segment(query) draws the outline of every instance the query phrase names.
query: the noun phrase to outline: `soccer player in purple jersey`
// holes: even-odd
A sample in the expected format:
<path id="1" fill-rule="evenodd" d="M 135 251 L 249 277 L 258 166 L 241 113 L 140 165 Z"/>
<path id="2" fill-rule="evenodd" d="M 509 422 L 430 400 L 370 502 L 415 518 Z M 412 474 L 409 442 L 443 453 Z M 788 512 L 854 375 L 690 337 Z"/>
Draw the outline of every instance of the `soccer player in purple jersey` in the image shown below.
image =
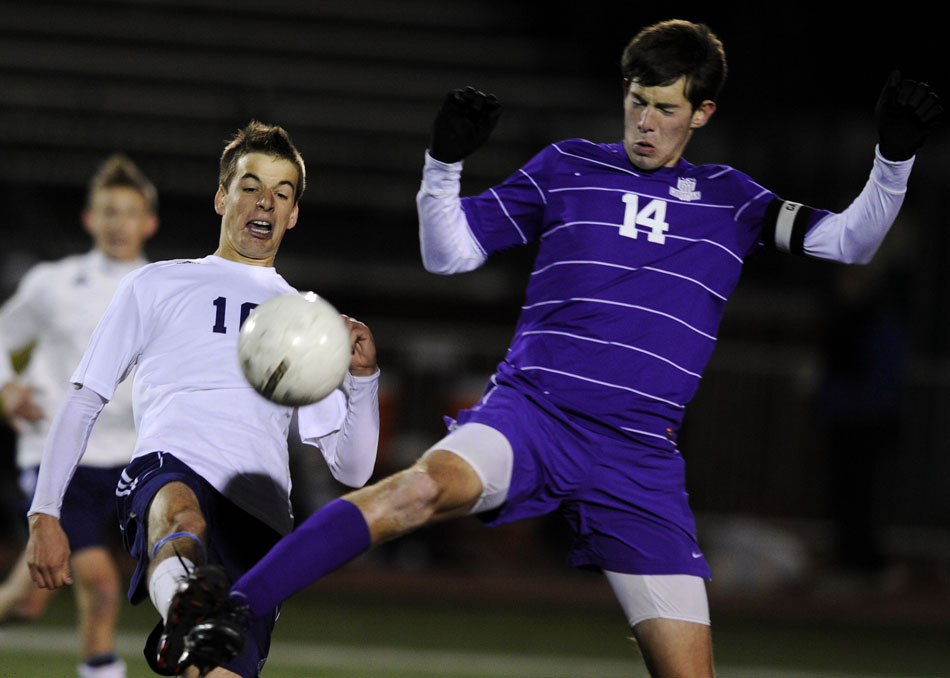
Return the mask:
<path id="1" fill-rule="evenodd" d="M 849 263 L 869 262 L 898 212 L 915 152 L 943 113 L 937 97 L 925 84 L 890 76 L 878 106 L 879 142 L 868 183 L 852 204 L 839 215 L 784 200 L 730 166 L 692 166 L 681 156 L 693 133 L 711 120 L 727 69 L 722 45 L 705 25 L 670 20 L 644 29 L 628 45 L 622 56 L 624 133 L 620 143 L 598 144 L 576 138 L 550 145 L 504 182 L 475 197 L 459 198 L 462 160 L 487 140 L 501 109 L 496 99 L 471 88 L 449 92 L 436 118 L 417 200 L 423 261 L 429 271 L 446 274 L 472 270 L 503 249 L 536 241 L 539 249 L 512 344 L 478 404 L 460 412 L 448 435 L 429 449 L 410 468 L 336 500 L 314 514 L 233 585 L 232 594 L 257 615 L 372 546 L 437 521 L 477 513 L 490 525 L 560 511 L 574 528 L 571 564 L 603 570 L 626 614 L 651 675 L 704 677 L 714 675 L 705 582 L 711 573 L 698 546 L 684 482 L 684 463 L 675 443 L 680 422 L 714 346 L 725 302 L 737 283 L 744 259 L 761 247 Z M 204 628 L 193 640 L 206 640 L 212 636 Z"/>

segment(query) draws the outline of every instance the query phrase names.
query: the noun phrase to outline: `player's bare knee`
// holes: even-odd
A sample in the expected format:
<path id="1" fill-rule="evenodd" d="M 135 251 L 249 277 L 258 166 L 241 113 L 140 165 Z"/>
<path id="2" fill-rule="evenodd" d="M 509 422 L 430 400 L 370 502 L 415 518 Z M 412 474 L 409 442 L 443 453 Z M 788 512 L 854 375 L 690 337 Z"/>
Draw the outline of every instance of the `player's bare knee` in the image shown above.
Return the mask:
<path id="1" fill-rule="evenodd" d="M 402 484 L 402 499 L 411 516 L 415 516 L 414 522 L 421 525 L 430 520 L 438 509 L 441 499 L 444 494 L 444 489 L 423 465 L 416 464 L 405 472 Z"/>
<path id="2" fill-rule="evenodd" d="M 207 526 L 205 518 L 199 510 L 195 509 L 189 508 L 174 515 L 169 527 L 169 534 L 179 533 L 196 536 L 200 538 L 204 537 Z"/>
<path id="3" fill-rule="evenodd" d="M 428 452 L 420 459 L 419 465 L 425 468 L 426 472 L 437 488 L 438 495 L 435 504 L 437 518 L 441 519 L 460 516 L 468 512 L 483 493 L 483 483 L 481 477 L 469 461 L 458 454 L 450 451 L 436 449 Z"/>
<path id="4" fill-rule="evenodd" d="M 425 469 L 417 463 L 411 467 L 386 478 L 373 485 L 350 493 L 345 498 L 360 509 L 376 540 L 384 541 L 424 525 L 430 520 L 436 511 L 442 491 L 438 484 Z"/>
<path id="5" fill-rule="evenodd" d="M 384 494 L 386 504 L 397 514 L 402 516 L 407 523 L 414 526 L 424 524 L 435 510 L 441 491 L 434 479 L 418 463 L 411 467 L 391 477 L 391 483 Z"/>
<path id="6" fill-rule="evenodd" d="M 148 513 L 148 546 L 153 560 L 159 560 L 177 555 L 189 558 L 194 562 L 204 562 L 203 551 L 207 525 L 194 492 L 185 483 L 173 482 L 161 488 L 151 503 Z"/>
<path id="7" fill-rule="evenodd" d="M 149 549 L 153 560 L 160 560 L 178 555 L 187 558 L 196 563 L 204 563 L 204 543 L 207 525 L 203 515 L 197 510 L 189 508 L 168 516 L 166 520 L 153 524 L 149 532 Z"/>
<path id="8" fill-rule="evenodd" d="M 176 523 L 174 528 L 166 535 L 158 540 L 151 546 L 152 560 L 160 560 L 170 557 L 184 557 L 196 564 L 201 564 L 205 562 L 205 549 L 204 545 L 205 533 L 203 524 L 190 521 L 181 521 Z"/>
<path id="9" fill-rule="evenodd" d="M 464 461 L 449 453 L 445 453 L 443 458 L 424 457 L 404 473 L 402 480 L 402 499 L 415 527 L 437 520 L 442 520 L 464 514 L 479 497 L 481 490 L 480 482 Z"/>
<path id="10" fill-rule="evenodd" d="M 90 589 L 87 596 L 88 612 L 92 618 L 110 617 L 119 606 L 121 600 L 118 588 L 114 586 L 107 585 L 101 582 L 97 582 L 97 585 Z"/>
<path id="11" fill-rule="evenodd" d="M 76 584 L 91 595 L 97 598 L 118 600 L 120 583 L 115 573 L 107 570 L 83 570 L 74 567 L 73 571 Z"/>

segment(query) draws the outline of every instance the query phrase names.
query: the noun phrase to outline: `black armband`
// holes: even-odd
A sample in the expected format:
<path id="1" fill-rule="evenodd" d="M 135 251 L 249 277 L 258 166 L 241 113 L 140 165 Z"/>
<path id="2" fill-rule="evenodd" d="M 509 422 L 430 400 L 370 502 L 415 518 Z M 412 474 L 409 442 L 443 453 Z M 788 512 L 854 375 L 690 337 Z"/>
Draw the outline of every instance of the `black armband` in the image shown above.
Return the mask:
<path id="1" fill-rule="evenodd" d="M 766 246 L 774 248 L 780 251 L 799 256 L 805 256 L 804 241 L 812 217 L 815 213 L 815 209 L 802 204 L 783 200 L 776 198 L 771 201 L 766 210 L 763 222 L 763 240 Z"/>

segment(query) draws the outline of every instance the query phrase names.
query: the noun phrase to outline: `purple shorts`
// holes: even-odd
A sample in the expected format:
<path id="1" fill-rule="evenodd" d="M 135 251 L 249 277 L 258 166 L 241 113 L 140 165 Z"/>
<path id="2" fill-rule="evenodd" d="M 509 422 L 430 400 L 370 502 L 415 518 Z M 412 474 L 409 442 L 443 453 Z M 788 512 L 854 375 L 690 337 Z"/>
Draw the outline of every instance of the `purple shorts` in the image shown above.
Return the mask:
<path id="1" fill-rule="evenodd" d="M 123 467 L 104 467 L 78 466 L 64 496 L 60 523 L 69 541 L 71 551 L 76 552 L 89 547 L 107 547 L 118 544 L 119 534 L 115 497 L 115 490 Z M 21 472 L 20 483 L 25 495 L 31 497 L 35 489 L 38 467 L 30 467 Z"/>
<path id="2" fill-rule="evenodd" d="M 685 488 L 685 462 L 677 450 L 654 448 L 611 430 L 560 411 L 541 396 L 507 385 L 496 385 L 472 408 L 458 412 L 458 424 L 477 422 L 493 428 L 507 437 L 514 454 L 511 480 L 505 504 L 480 516 L 489 526 L 560 511 L 572 527 L 575 538 L 569 558 L 569 564 L 631 574 L 687 574 L 710 578 L 710 571 L 696 540 L 694 520 Z"/>
<path id="3" fill-rule="evenodd" d="M 148 583 L 144 577 L 149 561 L 145 518 L 151 500 L 162 486 L 175 481 L 183 482 L 194 491 L 207 525 L 207 562 L 224 566 L 231 581 L 235 581 L 262 557 L 280 538 L 279 534 L 226 499 L 186 465 L 171 454 L 156 452 L 132 460 L 123 473 L 122 481 L 116 491 L 121 528 L 126 547 L 138 563 L 130 583 L 129 598 L 135 605 L 148 597 Z M 275 607 L 274 614 L 257 617 L 252 621 L 245 650 L 224 668 L 249 678 L 258 676 L 269 652 L 270 638 L 278 611 Z"/>

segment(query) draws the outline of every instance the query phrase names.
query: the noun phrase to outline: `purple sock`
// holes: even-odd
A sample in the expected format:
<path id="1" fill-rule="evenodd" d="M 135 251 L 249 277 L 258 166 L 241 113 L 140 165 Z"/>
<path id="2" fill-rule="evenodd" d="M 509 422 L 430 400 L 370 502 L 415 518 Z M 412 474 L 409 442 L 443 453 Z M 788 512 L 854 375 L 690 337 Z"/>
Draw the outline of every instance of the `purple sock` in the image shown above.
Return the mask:
<path id="1" fill-rule="evenodd" d="M 255 565 L 234 584 L 231 593 L 244 597 L 255 615 L 263 615 L 294 593 L 335 570 L 367 550 L 371 546 L 369 529 L 360 511 L 354 504 L 342 499 L 336 499 L 314 513 L 292 532 L 283 538 Z"/>

